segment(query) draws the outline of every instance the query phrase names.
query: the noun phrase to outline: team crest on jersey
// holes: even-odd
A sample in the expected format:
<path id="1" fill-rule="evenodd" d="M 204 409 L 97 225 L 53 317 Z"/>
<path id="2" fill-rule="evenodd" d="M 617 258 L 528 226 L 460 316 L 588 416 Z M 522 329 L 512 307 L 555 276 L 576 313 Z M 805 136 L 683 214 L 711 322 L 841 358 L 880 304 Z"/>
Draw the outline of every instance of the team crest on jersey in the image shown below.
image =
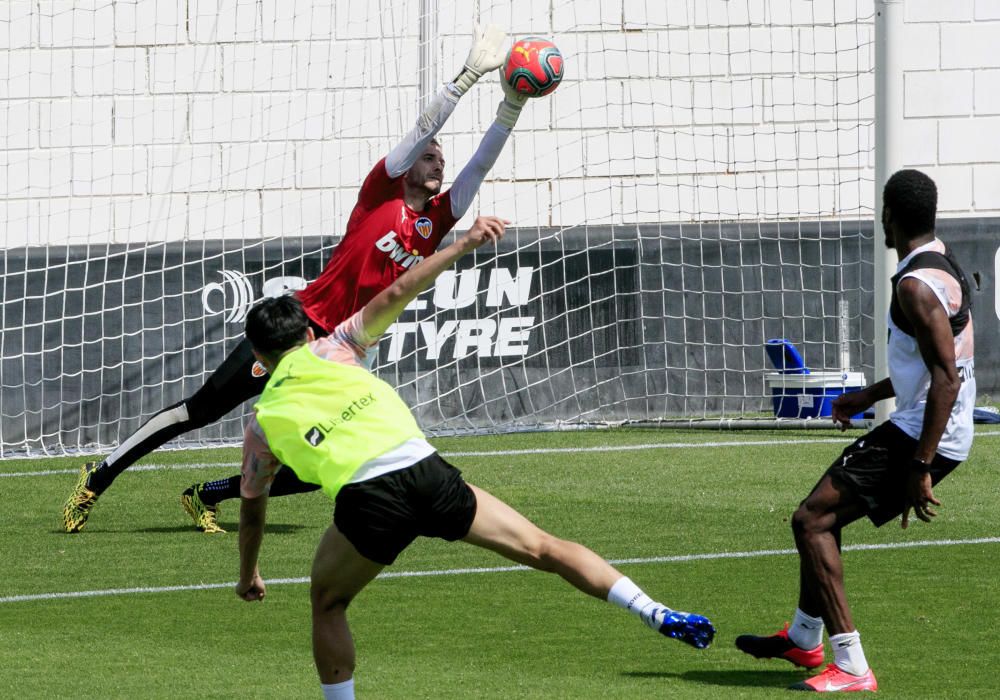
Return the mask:
<path id="1" fill-rule="evenodd" d="M 263 365 L 259 361 L 255 361 L 251 369 L 251 374 L 254 378 L 258 378 L 263 377 L 267 375 L 267 371 Z"/>
<path id="2" fill-rule="evenodd" d="M 433 229 L 433 223 L 428 217 L 421 217 L 415 222 L 414 226 L 416 230 L 422 238 L 427 239 L 431 236 Z"/>

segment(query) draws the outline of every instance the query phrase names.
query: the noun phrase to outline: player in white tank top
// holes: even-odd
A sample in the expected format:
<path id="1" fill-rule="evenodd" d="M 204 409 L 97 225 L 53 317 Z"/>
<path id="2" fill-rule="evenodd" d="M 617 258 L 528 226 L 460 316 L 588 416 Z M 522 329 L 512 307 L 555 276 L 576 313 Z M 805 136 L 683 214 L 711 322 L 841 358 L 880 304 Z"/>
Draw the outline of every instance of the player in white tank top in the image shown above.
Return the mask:
<path id="1" fill-rule="evenodd" d="M 896 399 L 896 408 L 889 419 L 912 438 L 919 440 L 922 432 L 931 382 L 931 373 L 922 356 L 916 338 L 906 333 L 895 324 L 890 313 L 889 319 L 888 368 Z M 968 457 L 973 435 L 973 412 L 976 395 L 973 354 L 974 350 L 973 325 L 971 317 L 963 329 L 954 336 L 954 356 L 961 383 L 944 431 L 938 442 L 936 453 L 961 462 Z M 962 292 L 960 284 L 953 276 L 942 270 L 920 268 L 904 273 L 900 281 L 912 278 L 930 288 L 950 319 L 959 313 L 962 303 Z M 897 268 L 897 274 L 903 271 L 914 257 L 927 250 L 944 254 L 944 243 L 936 239 L 918 247 L 901 260 Z"/>
<path id="2" fill-rule="evenodd" d="M 967 281 L 934 233 L 937 193 L 933 180 L 916 170 L 905 170 L 895 173 L 885 185 L 882 223 L 888 248 L 895 248 L 901 261 L 895 277 L 890 319 L 889 376 L 862 390 L 842 395 L 833 404 L 833 419 L 842 425 L 880 400 L 896 396 L 897 409 L 888 420 L 849 445 L 796 510 L 791 523 L 801 561 L 799 600 L 791 625 L 771 636 L 740 635 L 736 640 L 737 648 L 757 658 L 778 658 L 813 669 L 825 664 L 823 633 L 826 625 L 835 659 L 824 671 L 791 687 L 821 692 L 877 690 L 876 678 L 869 667 L 846 599 L 840 547 L 843 527 L 866 516 L 879 526 L 903 514 L 902 525 L 907 528 L 911 508 L 918 519 L 929 522 L 935 514 L 931 506 L 940 504 L 931 488 L 967 457 L 972 439 L 972 413 L 975 396 L 972 325 Z"/>

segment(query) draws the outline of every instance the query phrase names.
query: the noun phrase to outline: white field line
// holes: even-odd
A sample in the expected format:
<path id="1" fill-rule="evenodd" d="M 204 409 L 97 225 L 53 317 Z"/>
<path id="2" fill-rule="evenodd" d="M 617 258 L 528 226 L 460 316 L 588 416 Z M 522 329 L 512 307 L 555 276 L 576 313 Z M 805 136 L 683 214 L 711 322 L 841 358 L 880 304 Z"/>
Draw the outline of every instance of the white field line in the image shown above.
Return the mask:
<path id="1" fill-rule="evenodd" d="M 529 455 L 578 453 L 597 453 L 654 450 L 737 447 L 758 446 L 826 444 L 845 444 L 854 438 L 830 438 L 765 440 L 657 443 L 634 445 L 611 445 L 587 447 L 543 448 L 512 450 L 441 452 L 442 457 L 449 459 L 457 457 L 499 457 Z M 240 464 L 236 462 L 212 462 L 208 463 L 174 464 L 148 464 L 129 467 L 128 472 L 187 470 L 207 468 L 222 468 L 239 469 Z M 0 472 L 0 477 L 32 477 L 73 474 L 79 474 L 79 468 L 31 471 L 27 472 Z M 976 432 L 976 438 L 1000 436 L 1000 431 Z"/>
<path id="2" fill-rule="evenodd" d="M 237 582 L 226 582 L 152 587 L 142 587 L 17 595 L 0 597 L 0 604 L 65 599 L 195 591 L 234 588 Z M 680 563 L 692 561 L 753 558 L 796 554 L 796 549 L 775 549 L 738 552 L 722 552 L 609 560 L 612 565 L 631 565 L 661 563 Z M 1000 544 L 1000 536 L 970 539 L 929 540 L 893 543 L 858 544 L 844 546 L 844 551 L 860 551 L 902 549 L 923 547 L 991 544 Z M 436 576 L 451 576 L 532 571 L 528 566 L 512 566 L 413 571 L 384 572 L 378 575 L 378 579 L 412 578 Z M 309 577 L 279 578 L 266 580 L 266 585 L 295 584 L 305 584 L 309 582 Z"/>

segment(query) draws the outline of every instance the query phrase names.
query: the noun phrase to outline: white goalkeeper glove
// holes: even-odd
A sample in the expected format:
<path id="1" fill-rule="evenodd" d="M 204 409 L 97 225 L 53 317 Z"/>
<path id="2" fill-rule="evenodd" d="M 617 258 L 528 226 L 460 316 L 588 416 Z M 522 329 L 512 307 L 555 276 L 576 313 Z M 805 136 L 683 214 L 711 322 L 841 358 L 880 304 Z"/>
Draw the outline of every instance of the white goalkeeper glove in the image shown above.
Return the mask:
<path id="1" fill-rule="evenodd" d="M 503 46 L 506 39 L 506 32 L 497 25 L 490 24 L 483 31 L 477 21 L 474 25 L 473 44 L 467 57 L 462 70 L 453 82 L 460 96 L 469 90 L 478 79 L 488 72 L 494 70 L 502 65 L 506 56 Z"/>
<path id="2" fill-rule="evenodd" d="M 513 129 L 521 110 L 530 97 L 517 92 L 507 81 L 504 75 L 503 68 L 500 68 L 500 82 L 505 97 L 498 107 L 496 117 L 496 121 L 510 129 Z"/>

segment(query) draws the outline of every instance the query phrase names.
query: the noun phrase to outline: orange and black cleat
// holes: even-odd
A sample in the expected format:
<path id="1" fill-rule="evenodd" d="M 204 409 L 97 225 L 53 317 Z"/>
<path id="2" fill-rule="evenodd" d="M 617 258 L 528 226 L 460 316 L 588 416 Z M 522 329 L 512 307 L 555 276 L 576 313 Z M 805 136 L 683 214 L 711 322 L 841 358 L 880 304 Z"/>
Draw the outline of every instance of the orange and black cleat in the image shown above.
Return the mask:
<path id="1" fill-rule="evenodd" d="M 788 636 L 788 623 L 784 628 L 775 634 L 770 636 L 741 635 L 736 638 L 735 643 L 738 649 L 757 658 L 779 658 L 784 659 L 796 665 L 810 669 L 820 667 L 824 661 L 824 652 L 822 643 L 813 649 L 803 649 L 797 646 Z"/>

